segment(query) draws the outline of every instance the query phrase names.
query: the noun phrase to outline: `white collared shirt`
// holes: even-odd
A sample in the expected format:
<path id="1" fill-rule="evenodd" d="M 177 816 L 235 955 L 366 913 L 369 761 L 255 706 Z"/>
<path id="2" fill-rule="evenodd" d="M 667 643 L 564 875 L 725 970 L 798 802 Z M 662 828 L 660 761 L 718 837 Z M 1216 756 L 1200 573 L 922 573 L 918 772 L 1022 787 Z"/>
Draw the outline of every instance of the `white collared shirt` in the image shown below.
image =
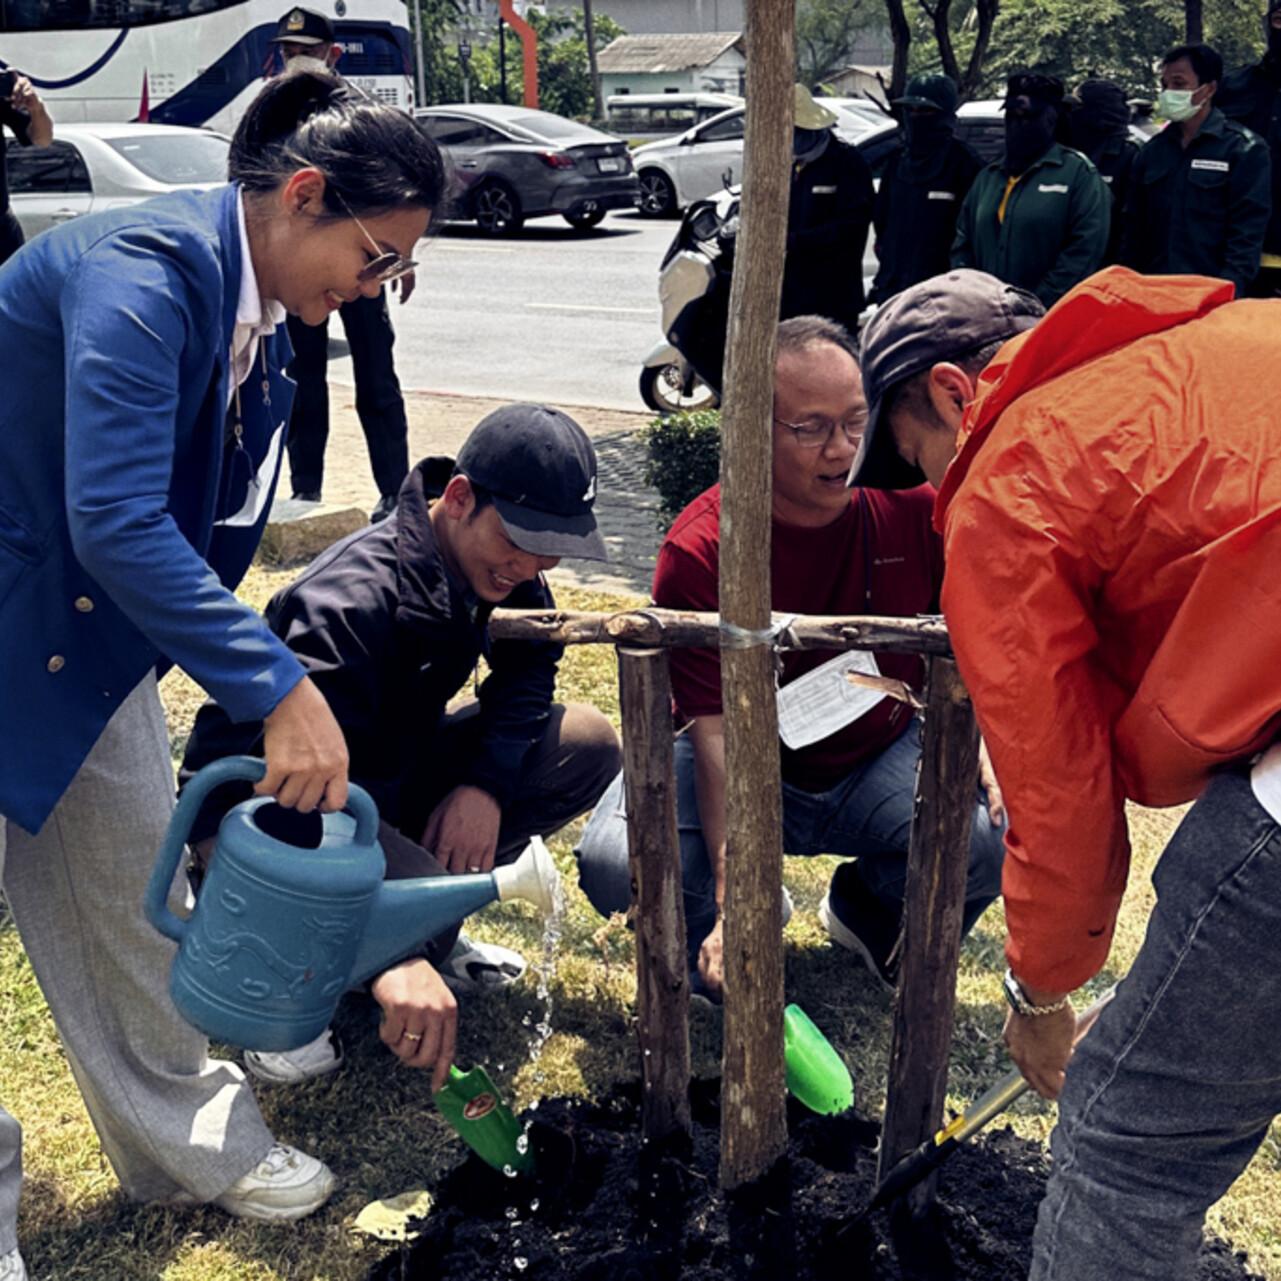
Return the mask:
<path id="1" fill-rule="evenodd" d="M 278 301 L 261 298 L 252 260 L 246 222 L 243 191 L 238 198 L 238 225 L 240 238 L 242 266 L 235 326 L 232 335 L 228 402 L 230 406 L 236 388 L 248 378 L 257 354 L 260 340 L 274 331 L 286 319 L 286 311 Z"/>

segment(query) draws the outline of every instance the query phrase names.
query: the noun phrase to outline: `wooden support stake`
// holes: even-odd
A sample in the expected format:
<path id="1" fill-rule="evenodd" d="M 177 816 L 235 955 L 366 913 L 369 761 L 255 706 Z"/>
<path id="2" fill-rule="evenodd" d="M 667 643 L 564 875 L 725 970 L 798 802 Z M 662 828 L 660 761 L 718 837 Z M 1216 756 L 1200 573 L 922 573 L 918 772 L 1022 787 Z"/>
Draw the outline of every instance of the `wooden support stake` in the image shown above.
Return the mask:
<path id="1" fill-rule="evenodd" d="M 879 1155 L 878 1179 L 883 1177 L 896 1162 L 936 1132 L 943 1118 L 955 1002 L 956 975 L 969 859 L 969 840 L 976 800 L 979 737 L 968 693 L 953 659 L 932 656 L 928 661 L 928 691 L 921 762 L 908 862 L 899 984 L 894 1010 L 886 1111 Z M 912 1214 L 923 1214 L 934 1201 L 933 1177 L 908 1194 Z"/>
<path id="2" fill-rule="evenodd" d="M 746 103 L 744 178 L 729 313 L 722 434 L 719 593 L 721 613 L 729 632 L 721 661 L 725 736 L 727 845 L 724 938 L 725 1005 L 720 1180 L 728 1191 L 761 1182 L 786 1156 L 781 896 L 782 866 L 780 764 L 772 646 L 750 637 L 770 625 L 770 578 L 773 381 L 792 161 L 795 0 L 746 0 L 746 40 L 750 82 Z"/>
<path id="3" fill-rule="evenodd" d="M 638 1036 L 643 1058 L 642 1132 L 654 1153 L 664 1151 L 674 1139 L 688 1141 L 691 1133 L 689 1090 L 691 1068 L 688 1023 L 688 973 L 681 865 L 677 831 L 669 666 L 666 650 L 618 647 L 630 868 L 632 876 L 638 981 Z"/>

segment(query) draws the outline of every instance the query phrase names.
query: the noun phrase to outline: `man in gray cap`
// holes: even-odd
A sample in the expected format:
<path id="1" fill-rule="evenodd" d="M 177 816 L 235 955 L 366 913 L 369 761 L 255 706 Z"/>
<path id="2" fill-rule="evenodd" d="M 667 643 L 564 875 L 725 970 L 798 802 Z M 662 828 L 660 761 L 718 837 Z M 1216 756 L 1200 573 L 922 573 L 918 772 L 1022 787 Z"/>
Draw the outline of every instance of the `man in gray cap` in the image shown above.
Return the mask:
<path id="1" fill-rule="evenodd" d="M 893 299 L 866 327 L 861 355 L 871 418 L 850 483 L 894 488 L 927 478 L 940 486 L 934 515 L 947 555 L 942 601 L 952 643 L 1003 790 L 1009 817 L 1002 887 L 1007 921 L 1006 1042 L 1024 1077 L 1044 1096 L 1060 1098 L 1053 1170 L 1036 1229 L 1030 1281 L 1159 1281 L 1192 1276 L 1205 1213 L 1248 1164 L 1281 1107 L 1281 670 L 1276 658 L 1277 560 L 1281 553 L 1281 426 L 1273 380 L 1281 301 L 1234 300 L 1230 283 L 1191 276 L 1148 279 L 1114 266 L 1077 285 L 1040 323 L 1036 299 L 972 270 L 924 282 Z M 1073 1052 L 1077 1021 L 1069 996 L 1104 967 L 1129 869 L 1126 801 L 1167 807 L 1196 800 L 1154 871 L 1156 899 L 1143 944 L 1111 1003 Z"/>
<path id="2" fill-rule="evenodd" d="M 983 164 L 979 157 L 954 135 L 959 97 L 955 83 L 944 74 L 920 75 L 908 82 L 906 93 L 893 104 L 901 109 L 901 144 L 888 158 L 874 204 L 875 248 L 879 263 L 871 300 L 880 304 L 901 290 L 947 270 L 961 206 Z"/>

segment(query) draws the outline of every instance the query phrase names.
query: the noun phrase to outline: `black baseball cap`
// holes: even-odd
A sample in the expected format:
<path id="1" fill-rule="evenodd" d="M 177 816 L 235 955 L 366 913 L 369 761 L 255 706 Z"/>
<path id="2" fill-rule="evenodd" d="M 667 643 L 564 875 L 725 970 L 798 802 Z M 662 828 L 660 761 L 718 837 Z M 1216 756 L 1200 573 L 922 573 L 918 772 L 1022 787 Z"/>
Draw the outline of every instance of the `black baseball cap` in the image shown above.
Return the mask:
<path id="1" fill-rule="evenodd" d="M 277 25 L 276 33 L 270 43 L 291 43 L 301 45 L 312 45 L 333 43 L 335 39 L 334 27 L 330 19 L 323 14 L 311 9 L 295 7 L 282 16 Z"/>
<path id="2" fill-rule="evenodd" d="M 940 362 L 955 361 L 993 343 L 1006 340 L 1032 327 L 1044 315 L 1045 307 L 1035 295 L 974 269 L 958 269 L 922 282 L 894 296 L 872 316 L 861 335 L 860 358 L 864 390 L 869 408 L 868 426 L 850 472 L 848 484 L 879 489 L 907 489 L 926 482 L 920 468 L 905 461 L 896 450 L 889 428 L 879 423 L 886 396 L 896 385 Z"/>
<path id="3" fill-rule="evenodd" d="M 508 536 L 521 550 L 537 555 L 607 561 L 608 556 L 593 513 L 597 484 L 597 460 L 591 441 L 579 424 L 564 412 L 547 406 L 523 403 L 496 410 L 477 423 L 457 455 L 455 468 L 490 494 Z"/>
<path id="4" fill-rule="evenodd" d="M 1003 105 L 1008 107 L 1014 100 L 1023 97 L 1030 99 L 1035 105 L 1049 105 L 1057 108 L 1062 106 L 1065 95 L 1064 85 L 1058 78 L 1045 74 L 1033 72 L 1018 72 L 1008 76 L 1007 89 Z"/>
<path id="5" fill-rule="evenodd" d="M 950 115 L 956 112 L 959 101 L 959 93 L 955 82 L 945 74 L 928 74 L 914 77 L 908 82 L 903 96 L 892 100 L 892 105 L 901 105 L 911 108 L 936 110 Z"/>

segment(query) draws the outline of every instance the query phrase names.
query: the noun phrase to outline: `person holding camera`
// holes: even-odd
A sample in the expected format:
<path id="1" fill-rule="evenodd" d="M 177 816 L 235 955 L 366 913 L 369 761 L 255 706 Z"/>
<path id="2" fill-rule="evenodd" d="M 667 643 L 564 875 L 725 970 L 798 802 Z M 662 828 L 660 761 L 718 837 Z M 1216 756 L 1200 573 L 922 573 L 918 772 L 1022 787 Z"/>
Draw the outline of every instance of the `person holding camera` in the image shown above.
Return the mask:
<path id="1" fill-rule="evenodd" d="M 7 142 L 5 130 L 10 131 L 21 145 L 49 146 L 53 139 L 53 124 L 45 106 L 28 78 L 11 68 L 0 69 L 0 264 L 8 259 L 24 242 L 24 234 L 10 208 L 5 157 Z"/>

